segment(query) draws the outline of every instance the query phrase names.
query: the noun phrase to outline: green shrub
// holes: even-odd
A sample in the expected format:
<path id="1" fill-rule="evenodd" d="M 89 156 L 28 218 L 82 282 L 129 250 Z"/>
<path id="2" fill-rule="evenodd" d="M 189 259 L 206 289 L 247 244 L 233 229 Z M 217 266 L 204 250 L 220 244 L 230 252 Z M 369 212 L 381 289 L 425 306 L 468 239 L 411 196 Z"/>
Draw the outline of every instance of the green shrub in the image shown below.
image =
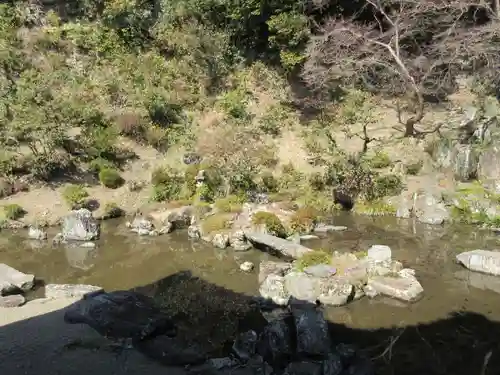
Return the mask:
<path id="1" fill-rule="evenodd" d="M 279 189 L 279 184 L 278 180 L 274 177 L 272 173 L 266 172 L 268 173 L 263 173 L 261 177 L 262 186 L 262 190 L 269 193 L 274 193 L 278 191 Z"/>
<path id="2" fill-rule="evenodd" d="M 16 204 L 9 204 L 3 207 L 3 209 L 5 218 L 11 220 L 17 220 L 22 217 L 25 213 L 25 211 L 20 205 Z"/>
<path id="3" fill-rule="evenodd" d="M 91 172 L 98 173 L 103 169 L 111 169 L 115 168 L 115 164 L 110 161 L 106 159 L 102 158 L 96 158 L 91 161 L 89 165 L 89 169 Z"/>
<path id="4" fill-rule="evenodd" d="M 318 172 L 314 172 L 316 173 L 311 174 L 308 179 L 309 184 L 312 188 L 312 189 L 316 191 L 320 191 L 324 190 L 325 186 L 325 180 L 322 174 Z"/>
<path id="5" fill-rule="evenodd" d="M 115 189 L 123 185 L 124 181 L 124 180 L 116 169 L 106 168 L 104 168 L 100 170 L 99 175 L 99 180 L 103 186 L 104 186 L 108 188 Z"/>
<path id="6" fill-rule="evenodd" d="M 322 250 L 317 250 L 306 253 L 296 261 L 296 268 L 300 271 L 304 271 L 304 269 L 310 266 L 321 264 L 330 264 L 332 259 L 332 255 Z"/>
<path id="7" fill-rule="evenodd" d="M 179 198 L 184 182 L 184 178 L 176 171 L 172 169 L 163 167 L 165 168 L 158 168 L 153 171 L 151 180 L 153 187 L 152 200 L 158 202 L 172 200 Z"/>
<path id="8" fill-rule="evenodd" d="M 125 211 L 120 208 L 116 203 L 112 202 L 107 202 L 104 208 L 104 215 L 102 215 L 106 218 L 114 218 L 121 217 L 125 215 Z"/>
<path id="9" fill-rule="evenodd" d="M 252 217 L 252 223 L 255 225 L 264 225 L 269 234 L 273 235 L 277 237 L 286 238 L 287 236 L 286 230 L 283 225 L 281 221 L 275 214 L 268 212 L 260 211 L 255 213 Z"/>
<path id="10" fill-rule="evenodd" d="M 314 208 L 309 206 L 305 206 L 298 209 L 294 214 L 291 219 L 290 223 L 290 227 L 293 232 L 300 233 L 310 233 L 314 228 L 317 223 L 319 216 L 319 212 Z"/>
<path id="11" fill-rule="evenodd" d="M 242 197 L 235 195 L 230 195 L 226 197 L 216 200 L 214 204 L 215 208 L 220 212 L 231 213 L 236 213 L 241 212 L 244 200 Z"/>
<path id="12" fill-rule="evenodd" d="M 388 167 L 393 164 L 388 154 L 384 152 L 377 152 L 372 158 L 367 161 L 372 168 L 379 169 Z"/>
<path id="13" fill-rule="evenodd" d="M 374 192 L 376 198 L 387 196 L 394 196 L 398 195 L 402 192 L 403 188 L 403 183 L 400 177 L 396 175 L 392 174 L 387 174 L 389 175 L 385 175 L 377 177 L 374 182 Z"/>
<path id="14" fill-rule="evenodd" d="M 62 193 L 64 199 L 71 209 L 75 209 L 84 205 L 85 201 L 89 196 L 88 192 L 85 189 L 83 185 L 73 185 L 73 184 L 65 187 Z"/>
<path id="15" fill-rule="evenodd" d="M 418 175 L 421 170 L 423 166 L 423 161 L 420 161 L 418 162 L 406 165 L 404 166 L 406 174 L 411 175 Z"/>

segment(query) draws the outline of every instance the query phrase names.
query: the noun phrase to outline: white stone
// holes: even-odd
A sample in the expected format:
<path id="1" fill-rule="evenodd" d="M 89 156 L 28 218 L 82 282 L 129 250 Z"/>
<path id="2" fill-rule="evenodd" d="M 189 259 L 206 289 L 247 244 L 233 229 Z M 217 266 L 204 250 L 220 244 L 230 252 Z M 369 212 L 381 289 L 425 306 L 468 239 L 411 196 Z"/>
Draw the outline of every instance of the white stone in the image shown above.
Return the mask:
<path id="1" fill-rule="evenodd" d="M 398 299 L 407 302 L 415 301 L 422 295 L 424 291 L 421 285 L 415 277 L 400 277 L 378 276 L 369 280 L 368 284 L 365 288 L 365 293 L 370 296 L 375 293 Z"/>
<path id="2" fill-rule="evenodd" d="M 249 272 L 253 270 L 254 266 L 254 264 L 252 262 L 246 261 L 240 265 L 240 269 L 245 272 Z"/>
<path id="3" fill-rule="evenodd" d="M 385 245 L 373 245 L 368 249 L 367 256 L 368 259 L 379 262 L 390 261 L 392 258 L 392 252 L 390 247 Z"/>
<path id="4" fill-rule="evenodd" d="M 461 253 L 456 256 L 456 260 L 467 268 L 473 271 L 477 271 L 496 276 L 500 276 L 500 251 L 478 250 L 480 249 Z"/>
<path id="5" fill-rule="evenodd" d="M 81 284 L 47 284 L 45 287 L 45 297 L 50 299 L 73 298 L 83 298 L 86 294 L 104 290 L 102 288 L 97 286 Z"/>
<path id="6" fill-rule="evenodd" d="M 284 277 L 272 274 L 267 276 L 267 277 L 261 285 L 259 289 L 260 294 L 263 298 L 271 300 L 278 305 L 287 306 L 290 296 L 285 287 L 285 281 Z"/>

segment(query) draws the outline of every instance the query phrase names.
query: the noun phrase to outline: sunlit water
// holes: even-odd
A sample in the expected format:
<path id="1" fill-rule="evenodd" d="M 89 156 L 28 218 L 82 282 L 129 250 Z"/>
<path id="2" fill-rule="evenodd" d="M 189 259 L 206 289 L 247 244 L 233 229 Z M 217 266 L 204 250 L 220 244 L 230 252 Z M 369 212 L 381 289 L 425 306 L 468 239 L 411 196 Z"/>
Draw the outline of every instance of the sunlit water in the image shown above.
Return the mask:
<path id="1" fill-rule="evenodd" d="M 257 271 L 259 261 L 273 258 L 257 250 L 242 252 L 216 249 L 199 241 L 189 240 L 185 232 L 181 231 L 160 237 L 141 237 L 129 232 L 121 221 L 108 221 L 103 224 L 102 239 L 98 241 L 96 250 L 79 247 L 52 247 L 50 243 L 41 244 L 35 241 L 26 240 L 27 233 L 22 231 L 12 234 L 2 233 L 0 247 L 0 261 L 26 273 L 32 273 L 46 283 L 80 283 L 103 286 L 106 290 L 127 289 L 149 285 L 147 290 L 162 288 L 158 281 L 182 271 L 190 271 L 193 276 L 215 286 L 248 296 L 257 295 Z M 386 327 L 432 321 L 447 316 L 450 312 L 465 310 L 477 312 L 496 320 L 500 320 L 499 295 L 491 290 L 474 288 L 467 280 L 467 272 L 455 262 L 455 255 L 463 251 L 477 249 L 496 249 L 499 238 L 494 233 L 467 226 L 455 227 L 428 226 L 408 221 L 399 221 L 393 218 L 370 218 L 346 215 L 334 219 L 335 224 L 348 226 L 348 231 L 334 233 L 322 239 L 309 241 L 304 245 L 316 248 L 344 251 L 366 250 L 373 244 L 383 244 L 392 247 L 394 258 L 403 262 L 404 266 L 416 269 L 418 278 L 425 289 L 425 297 L 416 303 L 407 305 L 385 298 L 370 299 L 364 298 L 344 307 L 328 309 L 328 317 L 334 321 L 340 321 L 349 326 L 364 328 Z M 256 264 L 256 271 L 248 274 L 240 271 L 239 264 L 248 260 Z M 161 290 L 162 294 L 170 294 L 170 290 Z"/>

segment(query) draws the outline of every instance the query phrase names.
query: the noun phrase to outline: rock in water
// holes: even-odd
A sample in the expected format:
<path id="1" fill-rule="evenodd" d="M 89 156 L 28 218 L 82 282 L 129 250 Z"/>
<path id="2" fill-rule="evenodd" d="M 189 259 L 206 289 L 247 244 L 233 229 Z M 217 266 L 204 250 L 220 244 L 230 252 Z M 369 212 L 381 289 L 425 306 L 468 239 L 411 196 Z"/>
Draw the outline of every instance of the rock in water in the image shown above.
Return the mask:
<path id="1" fill-rule="evenodd" d="M 45 297 L 53 299 L 62 298 L 84 298 L 87 294 L 92 293 L 103 291 L 104 290 L 100 287 L 90 285 L 76 284 L 46 284 L 45 287 Z"/>
<path id="2" fill-rule="evenodd" d="M 481 272 L 492 275 L 496 276 L 500 276 L 500 251 L 474 250 L 472 251 L 464 252 L 456 256 L 457 261 L 467 268 L 473 271 Z"/>
<path id="3" fill-rule="evenodd" d="M 327 357 L 330 352 L 331 343 L 329 335 L 328 325 L 321 310 L 313 306 L 307 305 L 297 305 L 292 307 L 292 312 L 296 326 L 297 336 L 297 354 L 302 355 L 317 357 L 320 356 Z"/>
<path id="4" fill-rule="evenodd" d="M 62 235 L 65 240 L 90 241 L 98 239 L 100 235 L 100 223 L 93 217 L 92 212 L 87 209 L 82 208 L 82 209 L 72 211 L 67 216 L 63 218 L 62 227 Z"/>
<path id="5" fill-rule="evenodd" d="M 3 308 L 12 308 L 20 306 L 24 304 L 25 300 L 24 296 L 20 295 L 11 295 L 7 296 L 0 296 L 0 307 Z"/>
<path id="6" fill-rule="evenodd" d="M 158 335 L 176 336 L 177 330 L 175 325 L 165 313 L 161 311 L 152 298 L 143 295 L 135 292 L 125 291 L 116 291 L 112 292 L 98 292 L 86 295 L 83 300 L 77 302 L 69 307 L 65 313 L 64 320 L 70 324 L 87 324 L 103 336 L 113 339 L 130 339 L 134 342 Z"/>
<path id="7" fill-rule="evenodd" d="M 5 295 L 15 293 L 19 291 L 28 291 L 32 289 L 34 285 L 35 281 L 35 276 L 30 274 L 25 274 L 5 264 L 0 263 L 0 295 Z"/>
<path id="8" fill-rule="evenodd" d="M 36 227 L 30 226 L 29 229 L 28 236 L 30 239 L 39 240 L 46 240 L 48 236 L 47 237 L 47 232 L 46 232 L 41 229 Z"/>

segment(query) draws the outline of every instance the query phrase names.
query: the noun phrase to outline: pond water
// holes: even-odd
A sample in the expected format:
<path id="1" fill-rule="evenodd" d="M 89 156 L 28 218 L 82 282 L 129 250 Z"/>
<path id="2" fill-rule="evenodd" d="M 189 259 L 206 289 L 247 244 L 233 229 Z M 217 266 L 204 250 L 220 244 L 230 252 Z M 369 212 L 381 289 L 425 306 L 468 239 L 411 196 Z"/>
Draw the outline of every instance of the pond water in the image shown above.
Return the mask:
<path id="1" fill-rule="evenodd" d="M 198 241 L 190 241 L 182 231 L 159 237 L 140 237 L 128 231 L 120 220 L 103 222 L 102 239 L 98 241 L 96 249 L 53 247 L 26 240 L 27 232 L 8 234 L 4 231 L 0 238 L 0 261 L 26 273 L 32 273 L 46 283 L 78 283 L 98 285 L 110 290 L 135 288 L 159 298 L 174 311 L 187 319 L 186 331 L 193 333 L 192 327 L 196 326 L 196 334 L 200 339 L 209 337 L 213 346 L 220 346 L 246 324 L 245 313 L 251 297 L 258 294 L 257 271 L 248 274 L 239 270 L 239 264 L 248 260 L 254 262 L 258 270 L 259 261 L 273 257 L 257 250 L 242 253 L 217 249 Z M 371 300 L 365 297 L 346 306 L 326 309 L 326 315 L 331 321 L 353 329 L 391 329 L 386 332 L 397 332 L 398 327 L 424 325 L 449 317 L 450 313 L 465 311 L 479 314 L 493 321 L 500 321 L 499 295 L 493 289 L 500 291 L 500 280 L 492 279 L 468 272 L 455 263 L 455 255 L 465 250 L 497 248 L 500 238 L 491 232 L 467 226 L 455 227 L 428 226 L 410 221 L 403 221 L 392 218 L 372 218 L 347 215 L 333 218 L 334 224 L 348 226 L 348 231 L 333 233 L 321 239 L 304 242 L 308 247 L 344 251 L 366 250 L 373 244 L 383 244 L 392 247 L 394 258 L 401 261 L 407 267 L 413 268 L 425 291 L 425 297 L 410 306 L 390 299 L 378 298 Z M 422 345 L 434 345 L 422 337 Z"/>

